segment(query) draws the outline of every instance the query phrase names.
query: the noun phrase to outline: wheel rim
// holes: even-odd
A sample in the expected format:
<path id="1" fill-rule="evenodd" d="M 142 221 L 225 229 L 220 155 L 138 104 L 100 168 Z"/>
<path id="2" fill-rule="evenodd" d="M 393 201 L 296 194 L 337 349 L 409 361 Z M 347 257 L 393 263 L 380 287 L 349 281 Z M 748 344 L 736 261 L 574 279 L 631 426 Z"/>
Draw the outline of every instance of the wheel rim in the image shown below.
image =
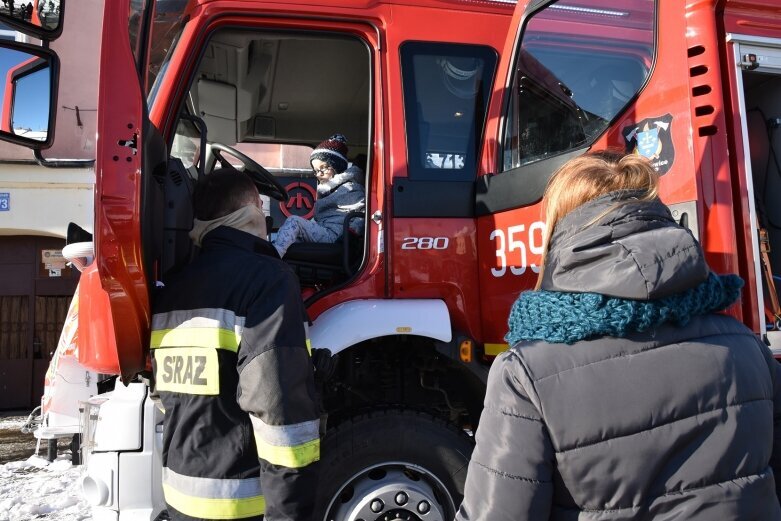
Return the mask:
<path id="1" fill-rule="evenodd" d="M 453 499 L 442 482 L 431 472 L 421 466 L 399 462 L 387 462 L 363 469 L 347 481 L 330 500 L 325 521 L 391 521 L 395 520 L 416 521 L 449 521 L 455 516 L 455 509 Z"/>

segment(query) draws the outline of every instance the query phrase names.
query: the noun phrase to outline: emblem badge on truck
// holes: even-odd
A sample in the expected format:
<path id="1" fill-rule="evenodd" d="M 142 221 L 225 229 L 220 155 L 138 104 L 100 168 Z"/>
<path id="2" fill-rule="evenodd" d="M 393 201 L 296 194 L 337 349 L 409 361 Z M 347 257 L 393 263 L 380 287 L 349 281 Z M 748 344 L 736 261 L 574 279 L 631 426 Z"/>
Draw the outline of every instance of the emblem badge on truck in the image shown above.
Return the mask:
<path id="1" fill-rule="evenodd" d="M 626 142 L 627 151 L 641 155 L 649 159 L 656 171 L 662 176 L 669 171 L 674 162 L 675 153 L 671 135 L 673 115 L 667 114 L 663 116 L 648 118 L 624 128 L 622 133 Z"/>

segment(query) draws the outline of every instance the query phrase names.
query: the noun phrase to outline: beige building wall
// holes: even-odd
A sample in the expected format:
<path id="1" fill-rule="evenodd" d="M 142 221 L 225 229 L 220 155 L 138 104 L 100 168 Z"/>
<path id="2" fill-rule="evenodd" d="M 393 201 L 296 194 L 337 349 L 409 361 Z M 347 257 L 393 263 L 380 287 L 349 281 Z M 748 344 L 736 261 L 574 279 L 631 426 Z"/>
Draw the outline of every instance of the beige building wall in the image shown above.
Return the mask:
<path id="1" fill-rule="evenodd" d="M 0 211 L 0 236 L 17 235 L 40 235 L 64 238 L 68 223 L 73 221 L 88 230 L 92 230 L 93 211 L 94 171 L 90 168 L 63 168 L 51 169 L 42 167 L 34 163 L 5 163 L 0 159 L 0 193 L 9 193 L 10 205 L 9 211 Z"/>
<path id="2" fill-rule="evenodd" d="M 93 201 L 94 171 L 88 163 L 82 168 L 46 168 L 38 165 L 31 150 L 0 141 L 0 193 L 7 193 L 10 200 L 10 211 L 0 211 L 0 235 L 44 235 L 64 238 L 68 223 L 72 221 L 91 231 L 93 227 Z M 97 87 L 103 4 L 103 0 L 69 0 L 65 5 L 65 22 L 62 35 L 49 46 L 59 55 L 61 63 L 57 104 L 55 140 L 52 148 L 42 151 L 43 158 L 63 160 L 93 160 L 95 154 Z"/>
<path id="3" fill-rule="evenodd" d="M 36 163 L 32 150 L 0 142 L 0 198 L 9 201 L 8 211 L 0 211 L 0 408 L 29 410 L 40 403 L 45 372 L 56 346 L 67 308 L 80 274 L 73 268 L 66 267 L 58 255 L 64 245 L 68 223 L 73 221 L 89 231 L 93 229 L 94 171 L 91 164 L 95 154 L 96 114 L 103 0 L 68 0 L 65 4 L 65 23 L 62 35 L 49 46 L 59 54 L 61 63 L 56 114 L 55 145 L 41 153 L 47 159 L 88 161 L 84 167 L 46 168 Z"/>

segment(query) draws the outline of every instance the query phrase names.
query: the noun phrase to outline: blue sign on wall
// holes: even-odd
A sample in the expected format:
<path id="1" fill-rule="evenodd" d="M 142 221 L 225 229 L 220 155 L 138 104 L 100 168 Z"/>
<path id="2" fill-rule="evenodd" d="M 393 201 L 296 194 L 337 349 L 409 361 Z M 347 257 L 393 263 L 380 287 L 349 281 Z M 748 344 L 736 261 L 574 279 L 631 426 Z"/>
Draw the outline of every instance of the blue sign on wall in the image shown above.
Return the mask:
<path id="1" fill-rule="evenodd" d="M 9 211 L 10 209 L 10 193 L 0 193 L 0 211 Z"/>

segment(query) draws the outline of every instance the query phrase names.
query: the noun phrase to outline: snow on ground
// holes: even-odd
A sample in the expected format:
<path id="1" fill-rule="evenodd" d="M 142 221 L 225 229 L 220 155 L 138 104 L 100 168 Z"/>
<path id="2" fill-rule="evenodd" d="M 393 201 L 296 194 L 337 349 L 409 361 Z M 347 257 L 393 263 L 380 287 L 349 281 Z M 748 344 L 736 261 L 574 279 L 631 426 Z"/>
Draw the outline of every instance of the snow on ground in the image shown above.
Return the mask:
<path id="1" fill-rule="evenodd" d="M 70 453 L 62 453 L 56 460 L 50 463 L 43 457 L 32 455 L 27 458 L 0 464 L 0 521 L 19 521 L 36 520 L 59 521 L 78 521 L 91 519 L 89 507 L 81 496 L 80 479 L 80 467 L 71 465 Z M 0 457 L 19 453 L 19 445 L 34 445 L 34 440 L 31 434 L 23 434 L 19 431 L 25 420 L 23 417 L 0 418 Z"/>

